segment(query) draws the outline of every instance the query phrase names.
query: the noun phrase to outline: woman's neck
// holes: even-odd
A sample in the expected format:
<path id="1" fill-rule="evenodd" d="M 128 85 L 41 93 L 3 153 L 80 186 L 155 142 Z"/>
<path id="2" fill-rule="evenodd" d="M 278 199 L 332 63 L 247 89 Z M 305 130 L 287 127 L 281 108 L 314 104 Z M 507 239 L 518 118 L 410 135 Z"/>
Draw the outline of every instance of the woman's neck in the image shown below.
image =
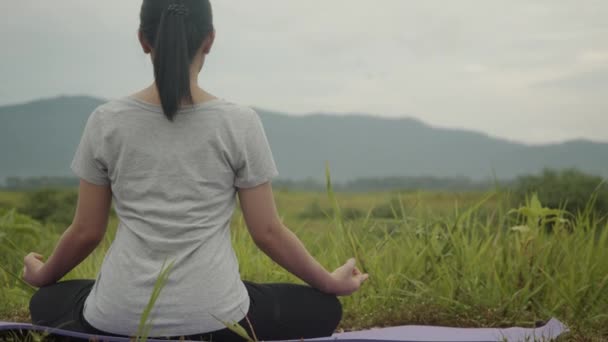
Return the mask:
<path id="1" fill-rule="evenodd" d="M 157 105 L 161 105 L 160 97 L 155 83 L 146 88 L 132 95 L 134 97 L 145 102 Z M 198 104 L 207 102 L 218 98 L 202 89 L 195 83 L 191 83 L 191 91 L 193 103 L 182 103 L 185 105 Z"/>

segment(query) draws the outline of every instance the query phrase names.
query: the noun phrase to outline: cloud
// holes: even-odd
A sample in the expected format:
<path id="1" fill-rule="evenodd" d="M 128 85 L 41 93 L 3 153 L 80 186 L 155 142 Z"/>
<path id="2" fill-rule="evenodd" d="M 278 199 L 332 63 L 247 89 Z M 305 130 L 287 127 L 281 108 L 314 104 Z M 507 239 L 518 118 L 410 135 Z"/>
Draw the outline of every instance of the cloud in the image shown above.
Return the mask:
<path id="1" fill-rule="evenodd" d="M 608 68 L 596 70 L 580 72 L 556 79 L 542 82 L 537 86 L 571 92 L 581 92 L 585 93 L 592 92 L 598 92 L 605 95 L 608 88 Z"/>
<path id="2" fill-rule="evenodd" d="M 577 58 L 578 62 L 584 65 L 597 66 L 608 66 L 608 49 L 605 50 L 591 49 L 580 53 Z"/>
<path id="3" fill-rule="evenodd" d="M 608 122 L 597 114 L 608 109 L 608 101 L 595 90 L 606 86 L 606 63 L 608 47 L 608 1 L 588 0 L 583 7 L 577 0 L 478 0 L 444 1 L 385 0 L 376 2 L 357 0 L 255 0 L 215 0 L 214 7 L 218 39 L 200 79 L 202 85 L 218 95 L 241 103 L 298 114 L 318 111 L 363 112 L 386 116 L 413 116 L 435 125 L 481 130 L 493 135 L 530 142 L 553 141 L 577 137 L 606 140 L 606 134 L 596 129 Z M 109 98 L 127 95 L 152 81 L 149 59 L 139 49 L 135 35 L 138 24 L 139 1 L 108 0 L 102 1 L 57 0 L 50 2 L 22 0 L 0 3 L 0 19 L 3 23 L 0 39 L 3 49 L 0 66 L 0 75 L 9 80 L 0 84 L 0 104 L 15 102 L 67 93 L 83 93 Z M 575 117 L 578 122 L 576 132 L 571 127 Z"/>
<path id="4" fill-rule="evenodd" d="M 464 70 L 465 72 L 470 73 L 482 73 L 488 71 L 489 68 L 486 66 L 481 64 L 473 63 L 471 64 L 469 64 L 465 65 Z"/>

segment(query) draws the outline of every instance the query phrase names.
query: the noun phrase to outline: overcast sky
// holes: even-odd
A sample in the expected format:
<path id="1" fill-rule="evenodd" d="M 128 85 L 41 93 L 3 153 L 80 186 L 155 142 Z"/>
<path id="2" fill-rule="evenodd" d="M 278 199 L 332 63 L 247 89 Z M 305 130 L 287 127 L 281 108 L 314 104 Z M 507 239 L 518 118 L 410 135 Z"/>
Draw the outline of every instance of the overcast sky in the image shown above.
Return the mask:
<path id="1" fill-rule="evenodd" d="M 328 0 L 215 0 L 214 5 L 217 34 L 216 45 L 200 78 L 201 84 L 217 96 L 248 105 L 295 114 L 314 112 L 360 112 L 390 117 L 414 117 L 436 126 L 470 129 L 513 140 L 534 143 L 552 142 L 578 138 L 608 141 L 608 0 Z M 149 61 L 139 48 L 136 36 L 140 0 L 97 0 L 21 0 L 0 2 L 0 105 L 65 94 L 83 94 L 111 98 L 127 95 L 151 82 L 152 73 Z"/>

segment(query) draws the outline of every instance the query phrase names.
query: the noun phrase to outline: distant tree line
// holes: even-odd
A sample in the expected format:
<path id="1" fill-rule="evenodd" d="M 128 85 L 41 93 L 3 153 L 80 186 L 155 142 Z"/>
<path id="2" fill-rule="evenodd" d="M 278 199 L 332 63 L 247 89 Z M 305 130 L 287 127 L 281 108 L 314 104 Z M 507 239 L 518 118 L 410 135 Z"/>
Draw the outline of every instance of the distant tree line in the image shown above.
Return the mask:
<path id="1" fill-rule="evenodd" d="M 497 184 L 492 181 L 487 181 L 477 182 L 465 177 L 450 178 L 428 177 L 387 177 L 385 178 L 363 178 L 341 183 L 339 182 L 333 185 L 336 191 L 354 192 L 385 191 L 435 190 L 440 191 L 481 191 L 490 189 Z M 79 183 L 79 179 L 71 177 L 9 177 L 1 188 L 8 190 L 32 190 L 45 188 L 68 187 L 76 187 Z M 273 181 L 273 185 L 278 188 L 283 189 L 306 191 L 324 191 L 326 187 L 325 183 L 311 178 L 303 180 L 279 180 Z"/>
<path id="2" fill-rule="evenodd" d="M 457 177 L 447 178 L 427 176 L 415 177 L 405 176 L 401 177 L 367 178 L 360 178 L 351 181 L 332 183 L 334 190 L 344 192 L 364 192 L 397 191 L 415 191 L 419 190 L 432 191 L 464 192 L 465 191 L 485 191 L 494 188 L 498 185 L 505 186 L 510 184 L 510 181 L 474 181 L 466 177 Z M 324 191 L 326 187 L 325 183 L 312 179 L 298 181 L 288 180 L 283 180 L 273 181 L 273 185 L 278 188 L 294 190 L 313 191 Z"/>
<path id="3" fill-rule="evenodd" d="M 402 177 L 371 179 L 364 179 L 333 185 L 336 191 L 346 191 L 372 192 L 379 191 L 449 191 L 453 192 L 474 191 L 486 191 L 498 188 L 510 192 L 513 207 L 524 205 L 531 194 L 536 194 L 544 207 L 564 209 L 573 214 L 589 213 L 583 217 L 594 217 L 601 220 L 608 220 L 608 183 L 600 177 L 586 174 L 574 169 L 560 171 L 546 170 L 539 174 L 522 176 L 511 182 L 475 182 L 465 178 Z M 76 187 L 78 183 L 78 178 L 61 177 L 19 178 L 13 176 L 6 181 L 5 189 L 17 191 L 28 191 L 26 199 L 19 211 L 43 222 L 51 222 L 63 224 L 69 224 L 77 197 Z M 279 181 L 274 182 L 274 186 L 281 189 L 300 191 L 325 191 L 325 185 L 315 180 L 297 181 Z M 307 219 L 324 218 L 332 214 L 332 208 L 322 208 L 318 202 L 313 202 L 301 212 L 301 217 Z M 395 216 L 394 208 L 401 206 L 393 199 L 391 202 L 374 208 L 371 214 L 375 218 L 391 218 Z M 342 213 L 345 219 L 359 219 L 367 214 L 360 209 L 343 208 Z"/>
<path id="4" fill-rule="evenodd" d="M 549 169 L 545 169 L 541 174 L 535 175 L 527 175 L 519 177 L 511 188 L 517 200 L 522 204 L 533 193 L 537 194 L 542 204 L 550 208 L 555 208 L 564 209 L 573 214 L 581 213 L 587 211 L 593 213 L 599 218 L 604 219 L 608 218 L 608 184 L 607 180 L 601 177 L 587 174 L 575 169 L 571 169 L 558 171 Z"/>
<path id="5" fill-rule="evenodd" d="M 1 188 L 12 191 L 25 190 L 34 190 L 48 188 L 55 188 L 74 187 L 79 184 L 78 178 L 70 177 L 24 177 L 26 178 L 18 177 L 8 177 Z"/>
<path id="6" fill-rule="evenodd" d="M 521 176 L 511 181 L 474 181 L 465 177 L 444 178 L 434 177 L 405 177 L 363 178 L 347 182 L 333 184 L 334 190 L 344 192 L 417 191 L 433 191 L 456 192 L 476 191 L 481 192 L 499 188 L 513 193 L 518 205 L 524 203 L 529 194 L 536 193 L 543 204 L 553 208 L 563 208 L 573 213 L 587 209 L 594 211 L 602 216 L 608 216 L 608 183 L 600 177 L 587 174 L 575 169 L 562 170 L 560 171 L 547 169 L 539 174 Z M 22 191 L 56 188 L 75 188 L 79 182 L 78 178 L 68 177 L 36 177 L 30 178 L 8 177 L 3 187 L 5 190 Z M 290 180 L 278 180 L 273 182 L 274 188 L 298 191 L 324 191 L 326 186 L 323 182 L 313 179 L 296 181 Z M 589 203 L 592 198 L 594 203 Z"/>
<path id="7" fill-rule="evenodd" d="M 390 191 L 394 190 L 411 191 L 419 190 L 440 191 L 452 191 L 456 192 L 469 191 L 481 191 L 490 189 L 494 187 L 499 183 L 505 184 L 509 182 L 485 181 L 474 181 L 466 177 L 462 177 L 444 178 L 428 176 L 422 176 L 420 177 L 397 177 L 375 178 L 362 178 L 347 182 L 338 186 L 339 190 L 360 192 L 373 191 Z"/>

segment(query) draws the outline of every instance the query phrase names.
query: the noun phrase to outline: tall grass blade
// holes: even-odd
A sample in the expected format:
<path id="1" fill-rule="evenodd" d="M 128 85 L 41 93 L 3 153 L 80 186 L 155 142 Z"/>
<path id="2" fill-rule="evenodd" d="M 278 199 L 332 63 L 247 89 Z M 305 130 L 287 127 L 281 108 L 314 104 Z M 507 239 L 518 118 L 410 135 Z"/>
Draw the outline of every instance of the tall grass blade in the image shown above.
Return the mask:
<path id="1" fill-rule="evenodd" d="M 153 288 L 153 290 L 148 303 L 141 317 L 136 336 L 136 342 L 143 342 L 147 341 L 152 325 L 152 321 L 150 315 L 158 298 L 168 279 L 170 272 L 174 265 L 173 261 L 165 267 L 166 261 L 162 265 L 161 270 Z"/>

